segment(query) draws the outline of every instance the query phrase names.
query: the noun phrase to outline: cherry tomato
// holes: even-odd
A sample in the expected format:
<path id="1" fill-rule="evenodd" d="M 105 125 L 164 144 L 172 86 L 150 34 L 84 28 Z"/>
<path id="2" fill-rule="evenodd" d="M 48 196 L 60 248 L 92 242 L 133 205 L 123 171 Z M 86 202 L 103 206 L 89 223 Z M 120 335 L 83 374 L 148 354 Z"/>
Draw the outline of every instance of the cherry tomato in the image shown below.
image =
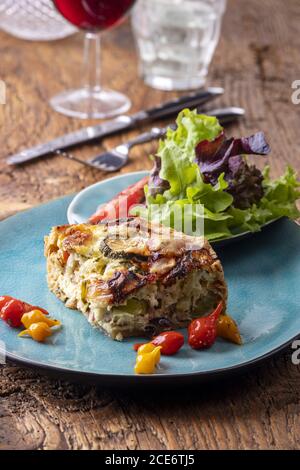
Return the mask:
<path id="1" fill-rule="evenodd" d="M 217 323 L 220 315 L 223 309 L 223 304 L 224 303 L 220 302 L 215 310 L 209 315 L 205 317 L 201 317 L 192 321 L 188 329 L 189 336 L 188 341 L 190 346 L 194 349 L 205 349 L 211 347 L 214 343 L 216 339 L 217 335 Z"/>
<path id="2" fill-rule="evenodd" d="M 164 355 L 173 355 L 177 353 L 179 349 L 183 346 L 184 342 L 184 336 L 181 334 L 177 332 L 173 331 L 167 331 L 169 332 L 164 332 L 155 337 L 155 338 L 150 342 L 156 346 L 160 346 L 161 348 L 161 354 Z"/>
<path id="3" fill-rule="evenodd" d="M 89 222 L 92 224 L 96 224 L 105 219 L 117 219 L 121 216 L 122 217 L 127 217 L 129 213 L 129 209 L 135 205 L 143 202 L 145 198 L 144 189 L 148 182 L 148 176 L 134 184 L 130 186 L 121 192 L 114 198 L 106 204 L 100 207 L 98 211 L 90 217 Z"/>
<path id="4" fill-rule="evenodd" d="M 7 303 L 11 300 L 12 300 L 12 297 L 8 296 L 1 296 L 0 299 L 0 313 L 2 309 L 5 305 Z"/>
<path id="5" fill-rule="evenodd" d="M 12 327 L 17 328 L 21 326 L 22 325 L 21 320 L 22 315 L 25 313 L 24 303 L 20 301 L 15 299 L 11 299 L 11 300 L 7 302 L 1 310 L 1 318 Z"/>

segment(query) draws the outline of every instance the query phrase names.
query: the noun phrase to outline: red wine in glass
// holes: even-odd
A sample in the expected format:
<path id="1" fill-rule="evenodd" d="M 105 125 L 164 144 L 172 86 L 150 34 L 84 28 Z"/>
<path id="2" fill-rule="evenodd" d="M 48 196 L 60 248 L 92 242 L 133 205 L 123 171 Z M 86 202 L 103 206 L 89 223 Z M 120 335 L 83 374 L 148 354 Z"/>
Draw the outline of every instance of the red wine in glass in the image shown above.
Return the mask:
<path id="1" fill-rule="evenodd" d="M 55 5 L 62 15 L 70 22 L 81 29 L 92 31 L 95 30 L 103 30 L 111 27 L 118 23 L 132 6 L 136 0 L 54 0 Z"/>
<path id="2" fill-rule="evenodd" d="M 51 104 L 55 110 L 72 117 L 89 118 L 105 118 L 126 112 L 130 106 L 130 100 L 124 95 L 120 93 L 102 88 L 100 85 L 100 32 L 110 28 L 119 24 L 128 12 L 135 2 L 135 0 L 52 0 L 60 13 L 70 22 L 86 33 L 85 38 L 84 69 L 85 81 L 83 87 L 64 92 L 51 99 Z"/>

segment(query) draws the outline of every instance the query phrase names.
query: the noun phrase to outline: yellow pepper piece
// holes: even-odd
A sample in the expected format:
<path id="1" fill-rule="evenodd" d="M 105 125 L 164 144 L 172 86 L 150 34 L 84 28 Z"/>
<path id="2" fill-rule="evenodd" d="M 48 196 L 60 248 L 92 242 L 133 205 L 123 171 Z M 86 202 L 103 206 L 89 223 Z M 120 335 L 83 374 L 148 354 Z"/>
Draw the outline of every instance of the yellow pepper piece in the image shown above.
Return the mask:
<path id="1" fill-rule="evenodd" d="M 50 318 L 39 310 L 37 309 L 36 309 L 22 315 L 21 321 L 25 328 L 29 328 L 32 324 L 42 322 L 46 323 L 50 327 L 62 324 L 57 320 L 55 320 Z"/>
<path id="2" fill-rule="evenodd" d="M 242 344 L 242 339 L 237 325 L 235 321 L 228 315 L 221 315 L 219 318 L 217 325 L 217 335 L 234 343 L 240 345 Z"/>
<path id="3" fill-rule="evenodd" d="M 158 347 L 154 347 L 156 348 L 149 354 L 152 354 L 155 362 L 155 364 L 156 366 L 159 362 L 161 357 L 161 348 L 159 345 Z"/>
<path id="4" fill-rule="evenodd" d="M 155 365 L 156 367 L 155 361 L 150 352 L 146 354 L 137 356 L 135 368 L 135 373 L 140 374 L 152 374 L 155 370 Z"/>
<path id="5" fill-rule="evenodd" d="M 149 353 L 153 353 L 153 357 L 155 358 L 155 364 L 158 364 L 159 360 L 160 362 L 161 352 L 161 346 L 158 346 L 158 347 L 151 343 L 147 343 L 139 347 L 137 354 L 139 355 L 143 355 Z"/>
<path id="6" fill-rule="evenodd" d="M 48 337 L 52 335 L 52 331 L 50 327 L 44 322 L 39 322 L 33 324 L 27 329 L 21 332 L 18 336 L 23 337 L 21 336 L 27 335 L 31 336 L 35 341 L 42 342 Z"/>
<path id="7" fill-rule="evenodd" d="M 150 352 L 146 352 L 142 354 L 138 354 L 136 359 L 135 372 L 138 374 L 152 374 L 155 370 L 155 368 L 158 363 L 160 359 L 160 351 L 161 347 L 156 347 Z"/>

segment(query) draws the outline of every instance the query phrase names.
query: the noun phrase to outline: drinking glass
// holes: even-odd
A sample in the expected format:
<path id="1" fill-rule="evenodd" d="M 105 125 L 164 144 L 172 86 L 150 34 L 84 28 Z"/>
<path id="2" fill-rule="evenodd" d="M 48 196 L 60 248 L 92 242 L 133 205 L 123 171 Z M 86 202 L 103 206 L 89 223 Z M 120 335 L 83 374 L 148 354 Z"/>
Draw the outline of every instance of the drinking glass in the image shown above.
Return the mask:
<path id="1" fill-rule="evenodd" d="M 140 58 L 140 72 L 146 83 L 152 87 L 164 90 L 179 90 L 199 88 L 204 85 L 210 63 L 219 40 L 222 17 L 226 7 L 226 0 L 139 0 L 133 11 L 132 22 Z"/>
<path id="2" fill-rule="evenodd" d="M 50 102 L 53 108 L 59 112 L 72 117 L 87 118 L 107 118 L 127 111 L 131 104 L 130 100 L 124 95 L 115 91 L 102 88 L 100 82 L 100 32 L 119 24 L 129 10 L 135 2 L 135 0 L 53 0 L 58 10 L 67 20 L 80 29 L 84 30 L 85 34 L 84 59 L 83 63 L 84 71 L 84 83 L 82 88 L 70 90 L 64 92 L 52 98 Z"/>

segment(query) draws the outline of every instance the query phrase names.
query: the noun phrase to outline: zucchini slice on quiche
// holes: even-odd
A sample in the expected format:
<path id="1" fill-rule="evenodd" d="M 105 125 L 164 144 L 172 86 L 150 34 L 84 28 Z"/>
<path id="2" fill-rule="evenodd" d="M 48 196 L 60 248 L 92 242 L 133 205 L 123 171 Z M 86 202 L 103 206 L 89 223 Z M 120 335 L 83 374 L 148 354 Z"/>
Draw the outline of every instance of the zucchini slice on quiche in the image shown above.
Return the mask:
<path id="1" fill-rule="evenodd" d="M 193 318 L 207 314 L 222 300 L 226 308 L 227 289 L 221 264 L 208 242 L 202 237 L 190 237 L 157 224 L 150 224 L 140 217 L 94 225 L 84 224 L 59 226 L 53 228 L 49 236 L 45 237 L 45 253 L 47 260 L 47 273 L 49 289 L 70 308 L 80 310 L 92 325 L 101 329 L 113 339 L 120 340 L 129 336 L 151 336 L 166 330 L 181 327 L 186 327 Z"/>

